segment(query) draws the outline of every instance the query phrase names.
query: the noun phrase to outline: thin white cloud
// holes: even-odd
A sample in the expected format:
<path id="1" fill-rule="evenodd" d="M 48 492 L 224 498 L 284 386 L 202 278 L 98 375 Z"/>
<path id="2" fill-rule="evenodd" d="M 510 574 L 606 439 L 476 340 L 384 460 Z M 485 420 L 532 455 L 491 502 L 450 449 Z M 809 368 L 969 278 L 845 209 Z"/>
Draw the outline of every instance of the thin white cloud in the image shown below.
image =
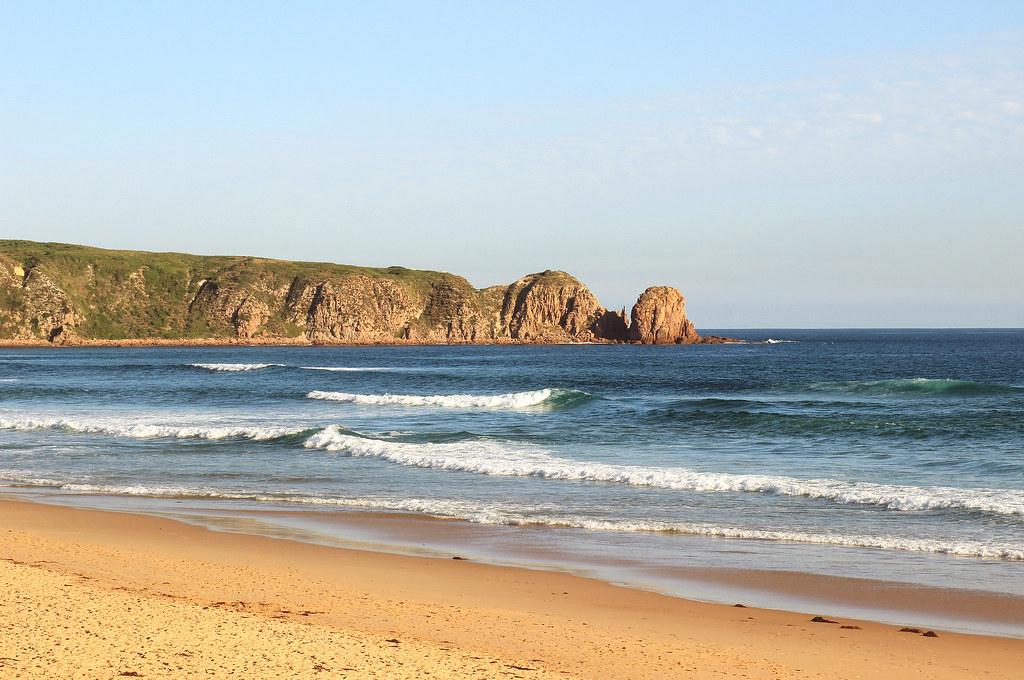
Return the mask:
<path id="1" fill-rule="evenodd" d="M 756 153 L 770 147 L 798 158 L 844 149 L 856 155 L 902 153 L 984 158 L 1011 154 L 1024 155 L 1024 150 L 1013 144 L 1024 134 L 1024 51 L 1020 47 L 1024 36 L 997 36 L 956 53 L 893 55 L 873 62 L 835 67 L 816 78 L 716 88 L 634 103 L 606 104 L 604 109 L 589 111 L 584 121 L 578 125 L 554 112 L 548 124 L 565 131 L 541 142 L 562 147 L 582 146 L 588 138 L 599 136 L 603 142 L 601 152 L 613 152 L 627 159 L 635 155 L 691 158 L 698 165 L 705 157 L 726 152 Z M 520 150 L 529 153 L 529 142 Z"/>

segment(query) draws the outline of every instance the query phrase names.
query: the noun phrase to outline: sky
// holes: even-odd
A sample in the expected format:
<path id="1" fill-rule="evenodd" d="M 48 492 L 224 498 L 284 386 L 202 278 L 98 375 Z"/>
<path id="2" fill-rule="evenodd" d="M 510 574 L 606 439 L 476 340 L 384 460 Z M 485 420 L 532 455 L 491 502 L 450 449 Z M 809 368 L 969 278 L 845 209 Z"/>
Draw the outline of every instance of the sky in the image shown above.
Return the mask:
<path id="1" fill-rule="evenodd" d="M 609 308 L 628 307 L 648 285 L 675 285 L 687 295 L 689 313 L 700 328 L 803 327 L 1024 327 L 1024 2 L 1009 2 L 484 2 L 0 2 L 0 237 L 69 242 L 116 248 L 250 255 L 377 266 L 395 265 L 457 272 L 478 286 L 508 283 L 534 270 L 564 269 L 581 278 Z"/>

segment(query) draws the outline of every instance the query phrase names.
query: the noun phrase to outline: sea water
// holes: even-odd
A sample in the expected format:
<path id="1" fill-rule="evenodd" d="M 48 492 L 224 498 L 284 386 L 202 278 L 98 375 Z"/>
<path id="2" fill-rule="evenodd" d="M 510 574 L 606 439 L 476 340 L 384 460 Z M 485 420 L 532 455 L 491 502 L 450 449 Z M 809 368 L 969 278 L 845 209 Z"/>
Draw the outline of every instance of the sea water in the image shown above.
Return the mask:
<path id="1" fill-rule="evenodd" d="M 345 538 L 343 526 L 316 520 L 327 511 L 386 511 L 452 518 L 474 524 L 502 561 L 531 560 L 581 567 L 613 563 L 656 582 L 673 567 L 720 567 L 801 571 L 1024 595 L 1024 331 L 1014 330 L 715 331 L 747 340 L 746 344 L 703 346 L 481 346 L 21 349 L 0 350 L 0 485 L 57 500 L 212 518 L 260 510 L 262 526 L 307 527 L 310 536 Z M 429 551 L 429 537 L 406 541 Z"/>

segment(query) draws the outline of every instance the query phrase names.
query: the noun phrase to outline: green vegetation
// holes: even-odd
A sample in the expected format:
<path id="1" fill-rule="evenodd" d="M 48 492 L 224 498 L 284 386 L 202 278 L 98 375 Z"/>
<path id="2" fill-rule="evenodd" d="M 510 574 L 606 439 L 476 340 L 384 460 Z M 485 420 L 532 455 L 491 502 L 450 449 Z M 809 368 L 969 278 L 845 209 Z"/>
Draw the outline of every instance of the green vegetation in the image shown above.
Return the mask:
<path id="1" fill-rule="evenodd" d="M 373 268 L 327 263 L 297 262 L 242 256 L 206 256 L 103 249 L 69 244 L 0 240 L 0 340 L 70 343 L 85 341 L 151 340 L 302 341 L 321 343 L 543 341 L 594 340 L 594 322 L 604 311 L 586 287 L 566 272 L 551 270 L 527 276 L 512 284 L 477 290 L 466 279 L 451 274 L 400 267 Z"/>
<path id="2" fill-rule="evenodd" d="M 440 285 L 452 285 L 476 303 L 475 290 L 462 278 L 439 272 L 413 270 L 402 267 L 373 268 L 329 263 L 296 262 L 241 256 L 215 256 L 102 249 L 80 245 L 0 239 L 0 264 L 5 270 L 0 278 L 0 337 L 43 337 L 47 331 L 41 325 L 57 328 L 65 309 L 71 311 L 77 336 L 98 339 L 157 338 L 233 338 L 237 333 L 235 314 L 244 300 L 270 311 L 270 316 L 259 320 L 259 335 L 298 338 L 305 332 L 303 320 L 288 316 L 288 292 L 303 282 L 340 281 L 355 276 L 392 280 L 413 299 L 424 300 Z M 37 281 L 48 281 L 59 290 L 57 297 L 31 290 Z M 32 273 L 25 288 L 16 273 L 18 267 Z"/>

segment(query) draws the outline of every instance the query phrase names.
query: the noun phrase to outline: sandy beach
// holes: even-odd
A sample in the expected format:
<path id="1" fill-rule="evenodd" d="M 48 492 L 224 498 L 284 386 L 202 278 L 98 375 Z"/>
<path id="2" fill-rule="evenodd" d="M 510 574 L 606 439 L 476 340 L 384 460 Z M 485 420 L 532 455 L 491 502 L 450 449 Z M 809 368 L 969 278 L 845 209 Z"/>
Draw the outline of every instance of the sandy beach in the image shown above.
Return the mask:
<path id="1" fill-rule="evenodd" d="M 842 619 L 820 624 L 803 614 L 695 602 L 619 587 L 573 575 L 484 565 L 464 560 L 413 557 L 333 548 L 268 538 L 215 532 L 161 518 L 0 500 L 0 584 L 0 674 L 4 677 L 370 677 L 790 678 L 1014 678 L 1024 655 L 1024 640 L 937 632 L 937 638 L 900 631 L 897 626 Z"/>

